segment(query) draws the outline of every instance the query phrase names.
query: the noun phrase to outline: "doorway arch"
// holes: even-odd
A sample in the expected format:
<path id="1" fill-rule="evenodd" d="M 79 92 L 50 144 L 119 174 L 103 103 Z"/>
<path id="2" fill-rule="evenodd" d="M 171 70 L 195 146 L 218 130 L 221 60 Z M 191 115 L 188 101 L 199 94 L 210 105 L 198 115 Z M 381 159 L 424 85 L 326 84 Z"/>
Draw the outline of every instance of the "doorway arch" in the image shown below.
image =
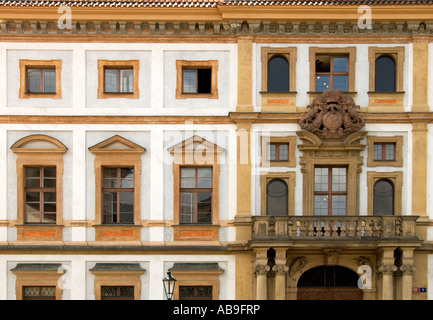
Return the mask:
<path id="1" fill-rule="evenodd" d="M 359 275 L 355 272 L 345 267 L 336 265 L 334 266 L 328 266 L 322 265 L 310 269 L 304 272 L 300 277 L 298 281 L 298 291 L 297 300 L 362 300 L 362 291 L 358 286 Z"/>

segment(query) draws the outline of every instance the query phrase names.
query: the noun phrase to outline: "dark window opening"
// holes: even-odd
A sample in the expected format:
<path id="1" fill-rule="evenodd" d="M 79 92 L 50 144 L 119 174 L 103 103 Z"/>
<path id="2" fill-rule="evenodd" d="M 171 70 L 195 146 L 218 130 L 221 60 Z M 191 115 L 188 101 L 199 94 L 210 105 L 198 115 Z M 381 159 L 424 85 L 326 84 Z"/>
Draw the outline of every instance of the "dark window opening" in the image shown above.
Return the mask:
<path id="1" fill-rule="evenodd" d="M 310 269 L 303 273 L 298 281 L 298 288 L 305 287 L 358 287 L 358 283 L 359 275 L 355 272 L 347 268 L 339 266 L 320 266 Z"/>
<path id="2" fill-rule="evenodd" d="M 273 216 L 288 216 L 288 188 L 286 183 L 282 180 L 278 179 L 275 179 L 270 181 L 267 185 L 266 190 L 266 214 Z"/>
<path id="3" fill-rule="evenodd" d="M 393 58 L 389 56 L 381 56 L 375 60 L 375 92 L 395 92 L 396 88 L 396 64 Z"/>
<path id="4" fill-rule="evenodd" d="M 268 88 L 267 87 L 268 92 L 289 92 L 289 64 L 285 57 L 279 56 L 275 56 L 268 60 L 268 76 L 267 80 Z"/>
<path id="5" fill-rule="evenodd" d="M 373 215 L 381 216 L 386 215 L 394 215 L 394 187 L 391 181 L 385 179 L 381 179 L 376 181 L 374 185 L 373 206 Z"/>

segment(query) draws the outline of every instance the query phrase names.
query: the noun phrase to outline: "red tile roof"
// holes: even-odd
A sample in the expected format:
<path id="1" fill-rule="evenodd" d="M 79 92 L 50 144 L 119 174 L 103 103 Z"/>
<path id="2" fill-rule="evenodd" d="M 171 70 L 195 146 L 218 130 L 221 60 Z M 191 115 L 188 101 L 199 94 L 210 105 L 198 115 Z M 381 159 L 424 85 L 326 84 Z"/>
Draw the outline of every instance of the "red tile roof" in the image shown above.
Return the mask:
<path id="1" fill-rule="evenodd" d="M 433 0 L 62 0 L 58 1 L 54 0 L 5 0 L 0 2 L 0 6 L 36 7 L 57 6 L 84 7 L 168 7 L 206 7 L 229 6 L 270 6 L 279 5 L 288 6 L 292 5 L 301 6 L 314 6 L 337 5 L 339 6 L 350 5 L 356 6 L 361 5 L 368 5 L 372 6 L 381 5 L 433 5 Z"/>

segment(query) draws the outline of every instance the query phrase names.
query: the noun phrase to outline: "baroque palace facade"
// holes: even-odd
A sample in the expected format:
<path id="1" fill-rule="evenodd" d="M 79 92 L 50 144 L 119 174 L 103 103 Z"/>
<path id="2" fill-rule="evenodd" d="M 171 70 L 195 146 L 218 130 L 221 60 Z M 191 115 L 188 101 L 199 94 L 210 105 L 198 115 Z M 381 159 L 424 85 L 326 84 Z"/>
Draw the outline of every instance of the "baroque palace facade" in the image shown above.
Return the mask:
<path id="1" fill-rule="evenodd" d="M 326 1 L 138 0 L 73 1 L 11 0 L 0 4 L 0 300 L 45 299 L 82 300 L 116 299 L 165 300 L 162 279 L 169 270 L 176 281 L 174 299 L 275 300 L 317 299 L 420 300 L 433 299 L 433 156 L 433 1 Z"/>

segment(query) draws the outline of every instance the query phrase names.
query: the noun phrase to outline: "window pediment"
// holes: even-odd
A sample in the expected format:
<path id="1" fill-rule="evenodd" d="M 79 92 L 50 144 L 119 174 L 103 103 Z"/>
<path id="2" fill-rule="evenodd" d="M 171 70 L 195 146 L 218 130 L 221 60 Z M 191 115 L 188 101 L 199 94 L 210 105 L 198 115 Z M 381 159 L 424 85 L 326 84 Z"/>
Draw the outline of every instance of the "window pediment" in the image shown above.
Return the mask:
<path id="1" fill-rule="evenodd" d="M 173 155 L 175 159 L 175 163 L 192 164 L 194 163 L 199 164 L 215 164 L 217 155 L 224 151 L 224 149 L 213 143 L 199 136 L 195 135 L 169 148 L 168 151 Z"/>
<path id="2" fill-rule="evenodd" d="M 99 143 L 89 148 L 90 151 L 95 154 L 100 153 L 107 153 L 105 152 L 114 153 L 112 152 L 121 153 L 143 153 L 146 149 L 118 135 L 116 135 Z"/>
<path id="3" fill-rule="evenodd" d="M 52 137 L 44 135 L 31 135 L 23 138 L 19 140 L 12 145 L 11 150 L 15 153 L 21 153 L 44 152 L 54 152 L 63 153 L 67 151 L 67 147 L 60 142 L 56 139 Z"/>

